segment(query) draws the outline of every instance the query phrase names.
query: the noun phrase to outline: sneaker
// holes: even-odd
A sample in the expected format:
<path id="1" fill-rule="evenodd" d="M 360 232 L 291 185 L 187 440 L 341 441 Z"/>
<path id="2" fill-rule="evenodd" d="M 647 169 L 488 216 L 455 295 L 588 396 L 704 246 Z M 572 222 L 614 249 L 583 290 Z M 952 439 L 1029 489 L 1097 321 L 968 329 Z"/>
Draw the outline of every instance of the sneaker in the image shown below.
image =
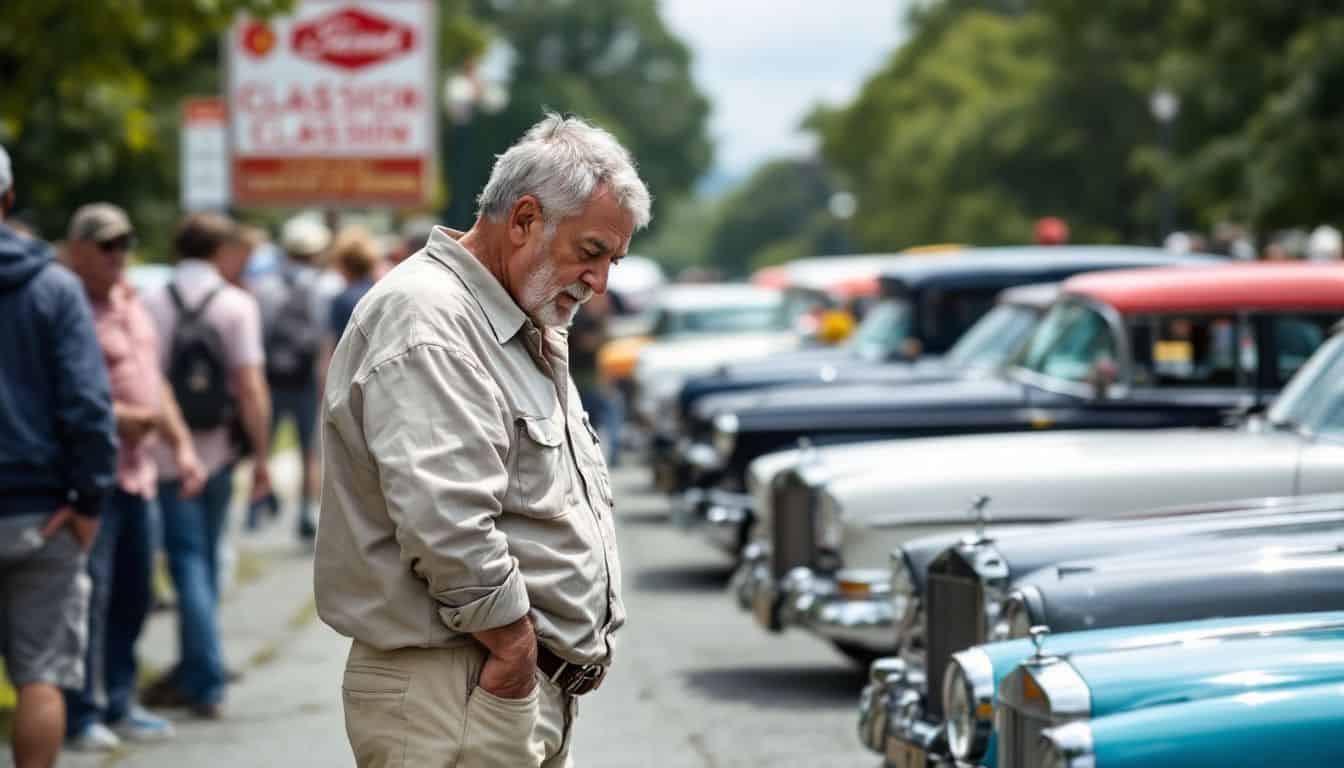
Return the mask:
<path id="1" fill-rule="evenodd" d="M 136 742 L 153 742 L 171 739 L 174 735 L 174 729 L 171 722 L 152 713 L 140 706 L 133 706 L 126 716 L 111 725 L 112 729 L 122 740 Z"/>
<path id="2" fill-rule="evenodd" d="M 121 741 L 115 733 L 102 723 L 95 722 L 85 727 L 71 737 L 67 743 L 69 749 L 76 752 L 111 752 L 120 747 Z"/>

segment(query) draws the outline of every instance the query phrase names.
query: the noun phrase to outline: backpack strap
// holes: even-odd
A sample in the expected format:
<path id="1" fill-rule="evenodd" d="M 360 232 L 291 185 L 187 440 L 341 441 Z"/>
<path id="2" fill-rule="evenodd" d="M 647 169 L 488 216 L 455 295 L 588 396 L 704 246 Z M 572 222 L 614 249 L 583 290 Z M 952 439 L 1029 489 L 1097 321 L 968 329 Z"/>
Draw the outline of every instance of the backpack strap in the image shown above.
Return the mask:
<path id="1" fill-rule="evenodd" d="M 219 285 L 212 288 L 194 308 L 188 308 L 179 292 L 176 284 L 170 282 L 168 286 L 168 292 L 180 316 L 190 321 L 194 321 L 203 313 L 214 298 L 223 289 L 224 285 Z"/>

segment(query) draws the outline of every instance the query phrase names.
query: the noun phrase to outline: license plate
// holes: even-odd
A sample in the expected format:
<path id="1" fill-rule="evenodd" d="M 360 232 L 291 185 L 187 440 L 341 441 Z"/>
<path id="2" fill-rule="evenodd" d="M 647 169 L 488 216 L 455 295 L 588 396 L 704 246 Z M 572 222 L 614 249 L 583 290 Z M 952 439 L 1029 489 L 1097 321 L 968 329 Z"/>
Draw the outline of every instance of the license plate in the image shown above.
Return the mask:
<path id="1" fill-rule="evenodd" d="M 886 741 L 886 747 L 885 751 L 887 764 L 887 768 L 926 768 L 926 754 L 922 749 L 902 740 L 889 736 Z"/>

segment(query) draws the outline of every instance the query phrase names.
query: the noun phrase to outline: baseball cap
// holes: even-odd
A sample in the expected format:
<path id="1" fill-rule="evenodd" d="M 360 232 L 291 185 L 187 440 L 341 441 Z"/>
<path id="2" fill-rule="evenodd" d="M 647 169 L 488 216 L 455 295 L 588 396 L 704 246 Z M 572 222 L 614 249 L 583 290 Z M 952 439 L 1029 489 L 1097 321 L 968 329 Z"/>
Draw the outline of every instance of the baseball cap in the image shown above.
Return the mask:
<path id="1" fill-rule="evenodd" d="M 307 216 L 298 216 L 287 221 L 282 228 L 281 239 L 281 246 L 288 253 L 303 256 L 313 256 L 325 250 L 331 241 L 331 231 L 324 223 Z"/>
<path id="2" fill-rule="evenodd" d="M 2 194 L 10 189 L 13 183 L 12 167 L 10 158 L 3 145 L 0 145 L 0 194 Z"/>
<path id="3" fill-rule="evenodd" d="M 118 206 L 108 203 L 93 203 L 80 207 L 72 217 L 67 238 L 72 241 L 84 241 L 103 242 L 124 235 L 132 234 L 134 229 L 125 211 Z"/>

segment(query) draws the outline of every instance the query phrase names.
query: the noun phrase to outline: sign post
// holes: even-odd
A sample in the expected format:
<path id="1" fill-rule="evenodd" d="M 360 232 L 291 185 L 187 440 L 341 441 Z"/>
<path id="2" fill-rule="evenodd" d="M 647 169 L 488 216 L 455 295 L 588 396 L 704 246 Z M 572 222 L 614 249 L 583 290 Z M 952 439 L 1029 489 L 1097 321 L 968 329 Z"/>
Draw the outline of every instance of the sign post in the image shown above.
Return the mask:
<path id="1" fill-rule="evenodd" d="M 380 205 L 414 207 L 428 201 L 435 169 L 436 117 L 434 4 L 429 0 L 386 0 L 355 2 L 343 0 L 300 0 L 291 16 L 264 21 L 244 18 L 230 32 L 228 44 L 228 100 L 232 156 L 231 169 L 235 205 Z"/>
<path id="2" fill-rule="evenodd" d="M 183 104 L 180 165 L 180 205 L 186 212 L 219 211 L 228 208 L 230 203 L 229 160 L 225 103 L 223 99 L 215 97 L 190 98 Z"/>

